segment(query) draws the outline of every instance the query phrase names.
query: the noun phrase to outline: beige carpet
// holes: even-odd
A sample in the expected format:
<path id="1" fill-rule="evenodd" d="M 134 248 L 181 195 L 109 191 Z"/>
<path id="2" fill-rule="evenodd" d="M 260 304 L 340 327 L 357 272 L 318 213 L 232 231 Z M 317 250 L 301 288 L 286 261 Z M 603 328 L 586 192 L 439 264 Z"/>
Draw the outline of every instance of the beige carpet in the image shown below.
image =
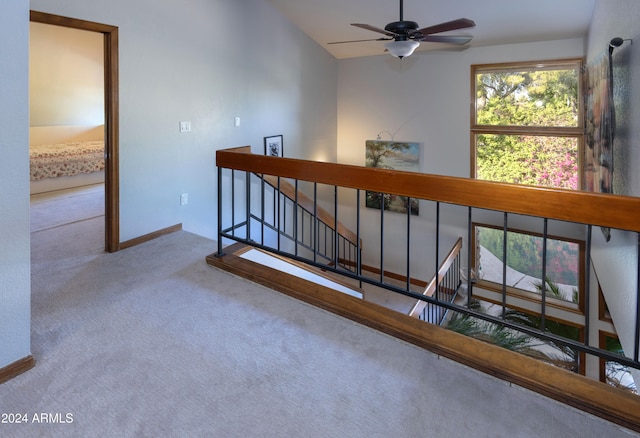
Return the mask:
<path id="1" fill-rule="evenodd" d="M 30 214 L 31 226 L 31 233 L 83 220 L 104 216 L 105 207 L 104 184 L 97 184 L 76 188 L 31 195 L 31 210 Z"/>
<path id="2" fill-rule="evenodd" d="M 104 253 L 87 239 L 98 225 L 89 220 L 34 233 L 32 280 L 32 351 L 38 362 L 32 370 L 0 386 L 0 413 L 26 413 L 28 424 L 0 424 L 0 437 L 493 437 L 535 437 L 546 436 L 605 437 L 635 436 L 619 427 L 469 369 L 372 330 L 205 265 L 204 257 L 216 249 L 215 242 L 181 231 L 114 254 Z M 48 419 L 64 419 L 65 423 L 33 423 L 44 412 Z"/>

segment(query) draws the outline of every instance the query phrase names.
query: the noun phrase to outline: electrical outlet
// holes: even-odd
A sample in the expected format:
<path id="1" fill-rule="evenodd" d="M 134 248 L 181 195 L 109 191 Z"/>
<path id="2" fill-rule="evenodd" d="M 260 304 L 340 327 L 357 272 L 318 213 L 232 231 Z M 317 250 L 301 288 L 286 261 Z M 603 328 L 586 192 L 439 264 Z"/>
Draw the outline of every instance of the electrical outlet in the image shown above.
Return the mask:
<path id="1" fill-rule="evenodd" d="M 183 206 L 188 204 L 188 193 L 184 193 L 180 195 L 180 205 Z"/>
<path id="2" fill-rule="evenodd" d="M 240 117 L 235 117 L 234 120 L 234 125 L 235 127 L 239 127 L 241 123 Z"/>

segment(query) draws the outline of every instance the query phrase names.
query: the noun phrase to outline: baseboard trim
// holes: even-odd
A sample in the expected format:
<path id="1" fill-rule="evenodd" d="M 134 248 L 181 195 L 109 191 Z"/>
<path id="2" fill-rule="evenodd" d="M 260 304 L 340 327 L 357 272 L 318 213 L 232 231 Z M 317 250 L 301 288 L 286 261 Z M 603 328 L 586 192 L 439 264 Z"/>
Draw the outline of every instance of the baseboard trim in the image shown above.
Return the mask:
<path id="1" fill-rule="evenodd" d="M 31 355 L 28 356 L 10 364 L 7 366 L 0 369 L 0 384 L 4 383 L 25 372 L 33 368 L 36 362 L 34 357 Z"/>
<path id="2" fill-rule="evenodd" d="M 119 249 L 125 249 L 147 242 L 155 239 L 164 235 L 170 234 L 178 231 L 182 231 L 182 224 L 180 223 L 145 235 L 120 243 Z"/>

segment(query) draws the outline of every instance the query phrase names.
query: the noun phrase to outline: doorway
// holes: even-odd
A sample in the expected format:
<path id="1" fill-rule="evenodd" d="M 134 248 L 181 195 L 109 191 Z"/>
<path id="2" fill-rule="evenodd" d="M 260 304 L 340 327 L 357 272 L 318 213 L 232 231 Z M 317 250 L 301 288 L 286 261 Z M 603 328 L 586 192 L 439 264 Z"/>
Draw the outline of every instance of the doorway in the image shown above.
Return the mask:
<path id="1" fill-rule="evenodd" d="M 114 252 L 120 250 L 119 237 L 119 137 L 118 112 L 118 27 L 34 11 L 30 11 L 30 20 L 34 22 L 100 33 L 103 35 L 104 45 L 104 159 L 105 166 L 104 173 L 104 207 L 105 228 L 104 233 L 105 251 Z"/>

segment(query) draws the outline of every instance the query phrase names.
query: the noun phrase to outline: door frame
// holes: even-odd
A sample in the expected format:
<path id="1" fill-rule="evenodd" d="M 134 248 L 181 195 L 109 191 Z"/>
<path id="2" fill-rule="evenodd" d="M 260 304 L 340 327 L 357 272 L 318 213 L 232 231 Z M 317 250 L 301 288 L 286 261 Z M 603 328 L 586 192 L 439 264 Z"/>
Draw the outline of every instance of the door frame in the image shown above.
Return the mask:
<path id="1" fill-rule="evenodd" d="M 118 56 L 118 28 L 114 26 L 35 11 L 30 11 L 30 21 L 35 22 L 101 33 L 104 37 L 104 94 L 105 118 L 105 252 L 117 252 L 120 248 L 119 215 L 119 90 L 118 73 L 119 69 Z"/>

